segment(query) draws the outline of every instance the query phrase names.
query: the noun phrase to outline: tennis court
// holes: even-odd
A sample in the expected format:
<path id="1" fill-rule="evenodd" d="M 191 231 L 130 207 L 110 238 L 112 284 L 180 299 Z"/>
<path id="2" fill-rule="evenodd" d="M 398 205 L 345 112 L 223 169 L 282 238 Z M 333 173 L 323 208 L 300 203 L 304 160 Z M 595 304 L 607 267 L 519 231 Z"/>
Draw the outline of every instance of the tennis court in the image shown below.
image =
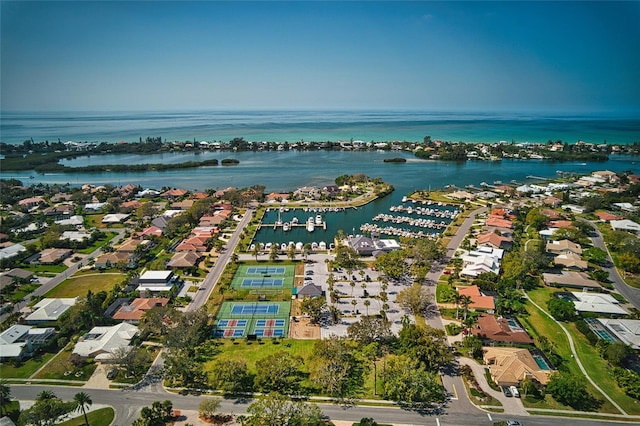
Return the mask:
<path id="1" fill-rule="evenodd" d="M 254 335 L 259 338 L 276 337 L 286 337 L 288 334 L 288 326 L 290 311 L 290 302 L 224 302 L 221 307 L 215 326 L 214 336 L 226 338 L 240 338 Z"/>
<path id="2" fill-rule="evenodd" d="M 295 269 L 294 265 L 277 266 L 273 265 L 256 266 L 240 265 L 233 278 L 230 286 L 235 289 L 271 289 L 275 288 L 280 289 L 289 289 L 293 288 Z"/>
<path id="3" fill-rule="evenodd" d="M 265 288 L 272 287 L 283 287 L 285 281 L 281 278 L 243 278 L 241 285 L 242 288 L 258 288 L 267 287 Z"/>
<path id="4" fill-rule="evenodd" d="M 261 266 L 259 267 L 247 267 L 245 274 L 248 275 L 264 275 L 268 274 L 273 275 L 283 275 L 287 272 L 285 267 L 279 267 L 267 266 L 263 267 Z"/>

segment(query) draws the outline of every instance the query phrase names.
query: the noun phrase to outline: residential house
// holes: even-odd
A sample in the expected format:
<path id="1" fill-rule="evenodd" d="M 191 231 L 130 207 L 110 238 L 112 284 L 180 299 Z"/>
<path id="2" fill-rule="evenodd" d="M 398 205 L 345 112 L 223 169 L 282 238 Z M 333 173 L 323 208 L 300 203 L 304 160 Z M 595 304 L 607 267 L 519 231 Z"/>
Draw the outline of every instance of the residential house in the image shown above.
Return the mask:
<path id="1" fill-rule="evenodd" d="M 97 269 L 107 269 L 118 266 L 122 264 L 131 269 L 135 267 L 137 263 L 136 257 L 133 253 L 116 251 L 102 254 L 95 259 L 94 267 Z"/>
<path id="2" fill-rule="evenodd" d="M 0 248 L 0 260 L 7 259 L 14 257 L 21 253 L 26 251 L 26 249 L 23 245 L 19 244 L 13 244 Z"/>
<path id="3" fill-rule="evenodd" d="M 499 273 L 501 260 L 504 253 L 503 249 L 494 248 L 489 246 L 481 246 L 469 252 L 461 257 L 464 266 L 460 274 L 467 276 L 475 277 L 483 273 L 490 272 L 497 274 Z"/>
<path id="4" fill-rule="evenodd" d="M 26 317 L 26 321 L 28 324 L 32 324 L 57 321 L 63 313 L 65 313 L 69 308 L 77 303 L 77 298 L 44 298 L 32 307 L 36 310 Z"/>
<path id="5" fill-rule="evenodd" d="M 54 336 L 56 330 L 52 327 L 46 328 L 36 328 L 26 325 L 17 324 L 8 328 L 0 334 L 0 360 L 16 359 L 20 360 L 32 355 L 37 348 L 46 345 L 50 339 Z"/>
<path id="6" fill-rule="evenodd" d="M 624 219 L 624 217 L 610 213 L 610 212 L 603 211 L 599 211 L 594 213 L 601 221 L 605 222 L 616 221 Z"/>
<path id="7" fill-rule="evenodd" d="M 54 264 L 62 262 L 65 259 L 71 256 L 74 251 L 70 249 L 48 248 L 41 251 L 36 257 L 35 261 L 32 261 L 32 263 L 50 264 Z"/>
<path id="8" fill-rule="evenodd" d="M 543 273 L 542 276 L 545 285 L 555 287 L 587 288 L 595 289 L 598 290 L 602 288 L 600 284 L 596 281 L 591 279 L 584 273 L 575 271 L 563 271 L 559 274 L 553 273 Z"/>
<path id="9" fill-rule="evenodd" d="M 187 195 L 189 191 L 185 189 L 178 189 L 174 188 L 166 191 L 161 194 L 160 196 L 165 199 L 174 200 L 182 198 Z"/>
<path id="10" fill-rule="evenodd" d="M 144 238 L 155 237 L 161 237 L 162 235 L 162 229 L 154 225 L 152 225 L 148 227 L 137 233 L 136 236 Z"/>
<path id="11" fill-rule="evenodd" d="M 172 290 L 177 281 L 177 278 L 171 270 L 150 270 L 145 272 L 137 279 L 138 289 L 141 293 L 146 291 L 151 292 L 167 292 Z"/>
<path id="12" fill-rule="evenodd" d="M 512 244 L 512 238 L 504 236 L 500 234 L 493 232 L 486 232 L 478 235 L 477 240 L 477 246 L 490 246 L 495 248 L 504 249 L 508 249 Z"/>
<path id="13" fill-rule="evenodd" d="M 618 231 L 624 231 L 634 233 L 636 234 L 640 232 L 640 224 L 633 221 L 626 219 L 621 220 L 611 220 L 610 223 L 613 230 Z"/>
<path id="14" fill-rule="evenodd" d="M 565 240 L 553 241 L 548 241 L 546 245 L 546 252 L 556 255 L 571 253 L 579 255 L 583 254 L 582 253 L 582 249 L 580 245 L 569 240 Z"/>
<path id="15" fill-rule="evenodd" d="M 471 328 L 471 333 L 479 337 L 484 342 L 515 343 L 528 344 L 532 344 L 533 341 L 525 329 L 519 326 L 515 319 L 510 319 L 489 314 L 482 314 L 477 319 L 476 323 Z"/>
<path id="16" fill-rule="evenodd" d="M 187 210 L 192 207 L 195 201 L 196 200 L 190 199 L 186 199 L 188 200 L 178 201 L 171 203 L 170 208 L 174 210 L 183 210 L 181 211 Z"/>
<path id="17" fill-rule="evenodd" d="M 202 256 L 194 251 L 182 251 L 174 254 L 170 260 L 167 264 L 167 267 L 171 269 L 177 269 L 192 268 L 197 266 Z"/>
<path id="18" fill-rule="evenodd" d="M 23 199 L 19 201 L 18 200 L 18 205 L 23 208 L 27 209 L 31 209 L 36 207 L 42 204 L 46 204 L 46 201 L 41 197 L 37 196 L 35 197 L 31 197 Z"/>
<path id="19" fill-rule="evenodd" d="M 491 311 L 495 309 L 494 298 L 490 296 L 486 296 L 481 293 L 477 285 L 471 285 L 473 286 L 463 287 L 464 286 L 457 287 L 458 292 L 460 296 L 466 296 L 470 297 L 471 301 L 469 308 L 476 310 Z"/>
<path id="20" fill-rule="evenodd" d="M 100 362 L 110 362 L 117 351 L 128 348 L 131 341 L 137 335 L 139 330 L 137 326 L 124 322 L 110 327 L 95 327 L 83 336 L 76 344 L 72 353 L 83 358 L 92 358 Z"/>
<path id="21" fill-rule="evenodd" d="M 115 320 L 123 321 L 136 324 L 138 323 L 146 312 L 154 308 L 166 306 L 170 300 L 169 298 L 137 298 L 129 303 L 123 303 L 111 317 Z"/>
<path id="22" fill-rule="evenodd" d="M 588 262 L 583 260 L 579 255 L 572 253 L 568 253 L 555 256 L 553 261 L 555 265 L 563 267 L 569 269 L 584 270 L 588 269 Z"/>
<path id="23" fill-rule="evenodd" d="M 621 342 L 628 346 L 632 349 L 636 350 L 640 350 L 640 320 L 605 318 L 597 318 L 596 320 L 612 335 L 616 337 Z"/>
<path id="24" fill-rule="evenodd" d="M 107 214 L 103 217 L 102 222 L 102 223 L 107 224 L 116 224 L 124 222 L 130 215 L 128 214 L 120 213 L 116 213 L 114 214 Z"/>
<path id="25" fill-rule="evenodd" d="M 590 312 L 608 314 L 613 316 L 628 315 L 628 312 L 620 306 L 620 302 L 612 296 L 608 294 L 582 291 L 584 292 L 571 292 L 571 294 L 575 300 L 573 300 L 576 310 L 581 313 L 586 312 Z"/>
<path id="26" fill-rule="evenodd" d="M 543 385 L 547 384 L 551 375 L 554 371 L 549 369 L 542 369 L 527 349 L 507 347 L 485 347 L 483 357 L 484 363 L 488 365 L 490 374 L 493 381 L 499 386 L 519 386 L 522 380 L 528 377 Z"/>

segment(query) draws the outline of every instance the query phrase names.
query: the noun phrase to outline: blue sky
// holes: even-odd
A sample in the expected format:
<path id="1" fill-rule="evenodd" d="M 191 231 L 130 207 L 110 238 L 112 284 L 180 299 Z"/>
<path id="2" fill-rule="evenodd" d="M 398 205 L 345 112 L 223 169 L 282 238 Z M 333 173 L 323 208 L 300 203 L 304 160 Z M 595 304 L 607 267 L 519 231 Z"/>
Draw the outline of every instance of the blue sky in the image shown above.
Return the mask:
<path id="1" fill-rule="evenodd" d="M 237 109 L 391 109 L 574 112 L 640 112 L 640 2 L 306 2 L 1 2 L 1 110 L 67 111 Z"/>

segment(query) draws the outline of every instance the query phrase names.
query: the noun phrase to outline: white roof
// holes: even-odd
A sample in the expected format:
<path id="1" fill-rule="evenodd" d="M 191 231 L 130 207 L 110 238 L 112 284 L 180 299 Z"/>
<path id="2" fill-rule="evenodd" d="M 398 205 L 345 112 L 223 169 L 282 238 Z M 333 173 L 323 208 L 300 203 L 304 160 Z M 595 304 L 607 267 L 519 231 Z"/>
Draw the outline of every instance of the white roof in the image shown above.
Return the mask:
<path id="1" fill-rule="evenodd" d="M 127 214 L 115 213 L 117 214 L 108 214 L 103 217 L 102 222 L 103 223 L 119 223 L 123 220 L 130 216 Z"/>
<path id="2" fill-rule="evenodd" d="M 640 349 L 640 320 L 620 319 L 598 318 L 596 319 L 624 343 L 630 346 L 634 349 Z"/>
<path id="3" fill-rule="evenodd" d="M 138 278 L 141 280 L 168 280 L 172 274 L 172 271 L 168 270 L 150 270 L 145 272 Z"/>
<path id="4" fill-rule="evenodd" d="M 610 220 L 611 227 L 615 230 L 632 231 L 636 232 L 640 231 L 640 224 L 633 221 L 626 219 L 621 220 Z"/>
<path id="5" fill-rule="evenodd" d="M 6 247 L 0 249 L 0 259 L 4 259 L 13 257 L 17 255 L 17 254 L 26 250 L 26 248 L 20 244 L 15 244 L 10 246 Z"/>
<path id="6" fill-rule="evenodd" d="M 152 284 L 142 284 L 138 286 L 137 291 L 142 292 L 146 291 L 153 292 L 166 292 L 170 291 L 173 287 L 173 285 L 163 285 L 154 283 Z"/>
<path id="7" fill-rule="evenodd" d="M 626 310 L 619 306 L 618 301 L 610 295 L 601 293 L 583 292 L 571 292 L 578 300 L 574 302 L 576 310 L 582 312 L 591 312 L 615 314 L 625 315 L 629 313 Z"/>
<path id="8" fill-rule="evenodd" d="M 0 345 L 4 346 L 5 345 L 14 343 L 23 337 L 33 327 L 31 326 L 17 324 L 10 327 L 6 330 L 0 333 Z"/>
<path id="9" fill-rule="evenodd" d="M 85 357 L 93 357 L 97 359 L 108 359 L 115 350 L 129 346 L 131 340 L 135 337 L 138 332 L 138 327 L 128 323 L 124 322 L 111 327 L 95 327 L 81 338 L 74 348 L 73 353 Z"/>
<path id="10" fill-rule="evenodd" d="M 81 242 L 86 239 L 90 239 L 91 235 L 88 233 L 84 231 L 64 231 L 59 239 L 63 240 L 67 240 Z"/>
<path id="11" fill-rule="evenodd" d="M 56 224 L 63 225 L 73 225 L 75 226 L 84 224 L 83 223 L 83 217 L 79 215 L 75 215 L 65 219 L 63 219 L 55 221 Z"/>
<path id="12" fill-rule="evenodd" d="M 99 202 L 97 203 L 89 203 L 85 204 L 84 208 L 87 210 L 98 210 L 107 204 L 104 202 Z"/>
<path id="13" fill-rule="evenodd" d="M 37 309 L 25 319 L 28 321 L 55 321 L 72 306 L 77 302 L 77 298 L 58 298 L 60 299 L 45 298 L 33 306 Z"/>

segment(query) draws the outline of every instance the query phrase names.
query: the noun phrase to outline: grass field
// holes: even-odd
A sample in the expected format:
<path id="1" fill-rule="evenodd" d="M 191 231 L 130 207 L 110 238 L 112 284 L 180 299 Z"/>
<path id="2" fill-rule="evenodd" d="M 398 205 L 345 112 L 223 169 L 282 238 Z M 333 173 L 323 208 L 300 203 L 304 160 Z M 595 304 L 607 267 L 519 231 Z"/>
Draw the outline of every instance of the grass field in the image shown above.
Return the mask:
<path id="1" fill-rule="evenodd" d="M 73 350 L 72 346 L 69 346 L 58 353 L 54 359 L 41 371 L 33 379 L 49 379 L 72 380 L 85 381 L 89 379 L 97 367 L 95 363 L 87 364 L 81 367 L 76 367 L 71 363 L 70 358 Z M 70 374 L 65 375 L 66 372 L 70 372 Z"/>
<path id="2" fill-rule="evenodd" d="M 43 353 L 45 354 L 40 354 L 31 359 L 24 361 L 20 367 L 15 367 L 9 363 L 2 363 L 0 366 L 0 376 L 4 379 L 16 378 L 25 379 L 29 378 L 32 375 L 43 365 L 56 355 L 52 353 Z"/>
<path id="3" fill-rule="evenodd" d="M 111 407 L 106 407 L 87 413 L 88 418 L 90 426 L 109 426 L 113 420 L 115 416 L 115 412 Z M 59 426 L 80 426 L 85 424 L 84 417 L 82 414 L 79 416 L 71 419 L 61 423 L 58 423 Z"/>
<path id="4" fill-rule="evenodd" d="M 75 275 L 67 279 L 47 293 L 45 297 L 63 298 L 72 297 L 85 297 L 89 289 L 94 293 L 101 291 L 110 291 L 117 283 L 121 282 L 126 275 L 118 272 L 119 273 L 91 273 Z"/>
<path id="5" fill-rule="evenodd" d="M 573 323 L 564 323 L 574 342 L 578 356 L 580 360 L 592 379 L 626 411 L 630 414 L 640 414 L 640 407 L 635 401 L 624 394 L 616 385 L 612 375 L 612 370 L 607 363 L 588 342 L 584 336 L 576 330 Z M 531 304 L 527 304 L 526 308 L 530 315 L 524 322 L 535 329 L 534 335 L 544 335 L 551 341 L 555 343 L 556 352 L 563 358 L 570 372 L 582 378 L 582 372 L 573 358 L 567 337 L 557 323 L 541 312 Z M 528 292 L 529 297 L 544 309 L 548 300 L 554 290 L 545 288 Z M 617 409 L 607 400 L 585 379 L 589 392 L 604 403 L 599 412 L 618 413 Z M 534 408 L 556 408 L 563 407 L 548 396 L 546 400 L 535 403 L 525 400 L 525 406 Z"/>

